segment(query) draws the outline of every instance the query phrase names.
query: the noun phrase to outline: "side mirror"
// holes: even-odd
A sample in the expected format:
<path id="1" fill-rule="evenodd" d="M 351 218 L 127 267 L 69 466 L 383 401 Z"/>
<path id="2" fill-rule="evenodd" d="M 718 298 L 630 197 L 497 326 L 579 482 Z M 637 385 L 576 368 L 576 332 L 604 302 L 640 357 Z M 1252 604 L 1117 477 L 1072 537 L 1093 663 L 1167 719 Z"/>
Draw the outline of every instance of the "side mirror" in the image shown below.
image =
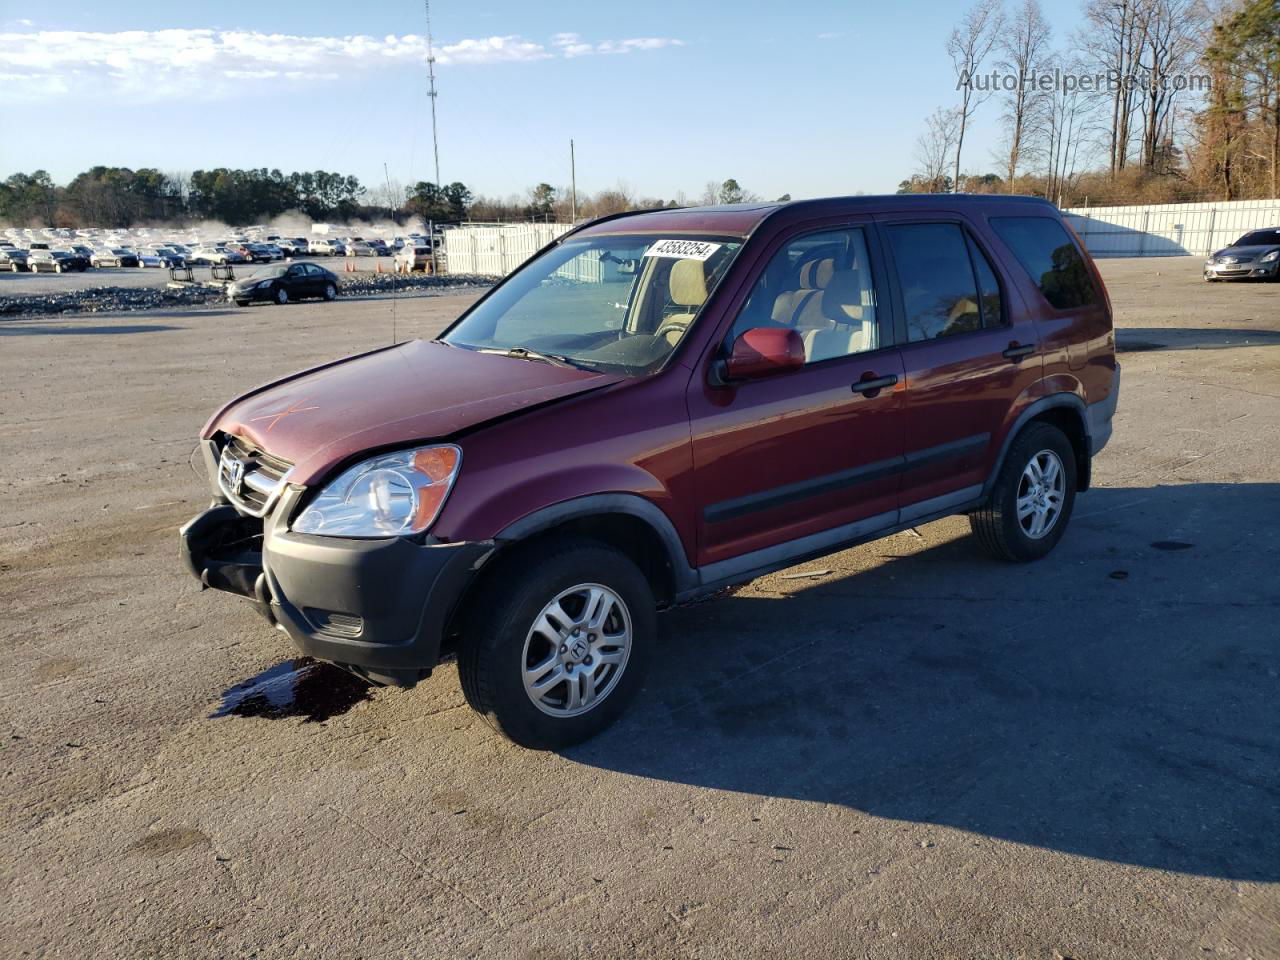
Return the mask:
<path id="1" fill-rule="evenodd" d="M 723 362 L 723 377 L 727 380 L 740 380 L 755 379 L 799 368 L 805 364 L 805 353 L 802 339 L 797 331 L 791 328 L 760 327 L 747 330 L 734 341 L 730 355 Z"/>

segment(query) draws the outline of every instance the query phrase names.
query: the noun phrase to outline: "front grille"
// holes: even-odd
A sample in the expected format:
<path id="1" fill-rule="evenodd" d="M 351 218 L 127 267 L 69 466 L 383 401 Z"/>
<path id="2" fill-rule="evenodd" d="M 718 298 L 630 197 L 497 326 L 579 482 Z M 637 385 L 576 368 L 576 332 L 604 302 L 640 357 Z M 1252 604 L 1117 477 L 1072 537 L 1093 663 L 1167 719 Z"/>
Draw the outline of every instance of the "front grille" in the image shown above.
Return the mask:
<path id="1" fill-rule="evenodd" d="M 266 515 L 285 486 L 288 473 L 292 465 L 257 448 L 238 437 L 230 437 L 220 455 L 218 470 L 218 484 L 223 493 L 241 512 L 258 517 Z"/>

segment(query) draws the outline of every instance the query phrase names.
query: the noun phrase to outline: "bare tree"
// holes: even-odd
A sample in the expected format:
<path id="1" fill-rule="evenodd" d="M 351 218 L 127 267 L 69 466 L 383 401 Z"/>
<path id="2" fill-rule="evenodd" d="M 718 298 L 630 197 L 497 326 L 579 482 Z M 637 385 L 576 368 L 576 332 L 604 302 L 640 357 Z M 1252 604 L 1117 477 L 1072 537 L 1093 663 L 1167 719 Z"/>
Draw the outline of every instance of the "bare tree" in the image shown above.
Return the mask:
<path id="1" fill-rule="evenodd" d="M 1207 16 L 1203 0 L 1151 0 L 1148 11 L 1144 41 L 1135 64 L 1142 87 L 1138 108 L 1144 118 L 1141 139 L 1141 162 L 1144 169 L 1154 173 L 1161 158 L 1168 159 L 1168 152 L 1161 146 L 1172 142 L 1174 107 L 1181 88 L 1177 82 L 1178 76 L 1188 70 L 1198 53 Z"/>
<path id="2" fill-rule="evenodd" d="M 1002 58 L 997 64 L 1016 78 L 1017 86 L 1009 92 L 1004 118 L 1008 143 L 1007 174 L 1008 191 L 1014 192 L 1016 177 L 1026 144 L 1040 135 L 1046 98 L 1036 82 L 1037 76 L 1043 68 L 1052 29 L 1045 19 L 1038 0 L 1023 0 L 1007 30 L 1002 32 L 997 43 Z"/>
<path id="3" fill-rule="evenodd" d="M 977 4 L 968 11 L 948 39 L 946 47 L 956 72 L 961 101 L 958 111 L 958 128 L 956 136 L 953 185 L 959 188 L 961 155 L 967 126 L 976 109 L 993 94 L 989 88 L 985 91 L 979 90 L 974 81 L 997 39 L 1003 24 L 1001 0 L 978 0 Z"/>
<path id="4" fill-rule="evenodd" d="M 919 168 L 917 181 L 923 188 L 923 192 L 946 192 L 955 182 L 949 184 L 946 171 L 955 149 L 959 133 L 960 119 L 959 108 L 945 108 L 939 107 L 926 120 L 925 130 L 916 141 L 916 157 Z"/>
<path id="5" fill-rule="evenodd" d="M 1047 124 L 1043 157 L 1045 165 L 1045 196 L 1053 200 L 1068 191 L 1083 155 L 1086 160 L 1093 153 L 1098 134 L 1096 115 L 1099 105 L 1106 102 L 1090 93 L 1081 93 L 1077 87 L 1065 84 L 1056 84 L 1048 101 L 1046 114 Z M 1054 60 L 1062 62 L 1064 74 L 1082 74 L 1087 68 L 1084 60 L 1068 55 L 1055 55 Z"/>
<path id="6" fill-rule="evenodd" d="M 1081 35 L 1082 46 L 1090 51 L 1100 71 L 1108 77 L 1112 96 L 1108 152 L 1110 173 L 1113 179 L 1127 165 L 1132 122 L 1138 90 L 1133 81 L 1138 72 L 1138 58 L 1145 45 L 1153 6 L 1159 0 L 1088 0 L 1084 9 L 1086 24 Z"/>

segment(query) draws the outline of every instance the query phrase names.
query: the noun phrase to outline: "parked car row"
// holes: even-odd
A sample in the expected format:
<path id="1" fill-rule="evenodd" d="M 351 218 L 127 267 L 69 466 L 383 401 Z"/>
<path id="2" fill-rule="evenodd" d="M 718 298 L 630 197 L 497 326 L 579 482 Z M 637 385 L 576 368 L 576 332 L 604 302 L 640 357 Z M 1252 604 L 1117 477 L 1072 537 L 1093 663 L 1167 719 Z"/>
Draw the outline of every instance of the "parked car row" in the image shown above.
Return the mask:
<path id="1" fill-rule="evenodd" d="M 37 239 L 31 231 L 8 230 L 0 238 L 0 270 L 60 272 L 93 268 L 164 268 L 237 264 L 269 264 L 306 256 L 395 257 L 397 269 L 423 269 L 432 258 L 433 239 L 414 232 L 388 240 L 378 237 L 288 237 L 270 234 L 261 239 L 236 238 L 184 242 L 176 240 L 151 239 L 146 230 L 138 232 L 150 242 L 140 242 L 112 232 L 99 239 L 96 231 L 44 230 L 47 239 Z M 93 234 L 93 244 L 70 242 L 72 236 Z"/>

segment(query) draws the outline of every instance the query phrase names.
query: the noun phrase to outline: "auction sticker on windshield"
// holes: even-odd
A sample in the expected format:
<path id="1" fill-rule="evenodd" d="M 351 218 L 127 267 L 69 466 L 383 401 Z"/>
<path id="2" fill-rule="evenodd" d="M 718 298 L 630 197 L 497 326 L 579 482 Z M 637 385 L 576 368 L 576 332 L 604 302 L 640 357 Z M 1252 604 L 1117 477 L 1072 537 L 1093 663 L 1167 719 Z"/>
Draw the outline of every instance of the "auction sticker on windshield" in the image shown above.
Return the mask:
<path id="1" fill-rule="evenodd" d="M 647 249 L 644 256 L 649 257 L 670 257 L 706 261 L 720 248 L 721 244 L 695 240 L 665 239 L 656 242 Z"/>

